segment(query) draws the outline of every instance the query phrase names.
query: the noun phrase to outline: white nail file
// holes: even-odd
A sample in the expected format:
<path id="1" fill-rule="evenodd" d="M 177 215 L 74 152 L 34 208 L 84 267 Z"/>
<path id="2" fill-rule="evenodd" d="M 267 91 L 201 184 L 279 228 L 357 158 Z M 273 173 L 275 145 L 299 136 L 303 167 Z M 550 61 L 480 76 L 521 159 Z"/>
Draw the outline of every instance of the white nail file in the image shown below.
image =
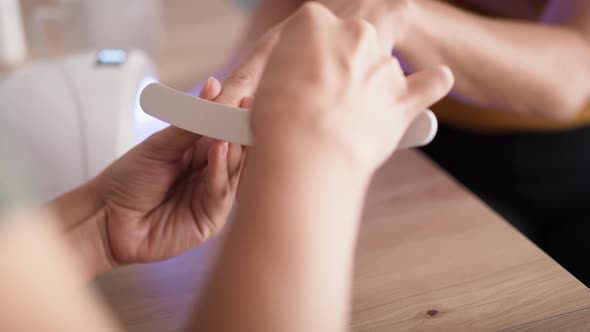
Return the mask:
<path id="1" fill-rule="evenodd" d="M 205 136 L 225 141 L 248 146 L 252 145 L 252 137 L 250 127 L 250 110 L 225 105 L 198 98 L 163 85 L 158 83 L 154 83 L 147 86 L 141 93 L 140 103 L 144 112 L 174 126 Z M 434 112 L 425 109 L 410 126 L 399 144 L 398 149 L 412 148 L 426 145 L 432 141 L 438 129 L 438 124 Z"/>

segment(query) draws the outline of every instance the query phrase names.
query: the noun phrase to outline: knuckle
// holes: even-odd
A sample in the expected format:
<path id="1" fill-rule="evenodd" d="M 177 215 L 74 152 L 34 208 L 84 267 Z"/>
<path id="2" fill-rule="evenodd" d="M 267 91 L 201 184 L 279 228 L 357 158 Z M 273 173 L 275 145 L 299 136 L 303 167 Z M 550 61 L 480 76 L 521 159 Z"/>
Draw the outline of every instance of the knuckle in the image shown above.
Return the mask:
<path id="1" fill-rule="evenodd" d="M 308 34 L 312 36 L 317 35 L 324 15 L 321 13 L 328 10 L 320 4 L 314 1 L 306 1 L 293 16 L 289 18 L 287 23 L 283 30 L 283 34 L 290 36 L 299 36 L 306 34 Z"/>
<path id="2" fill-rule="evenodd" d="M 354 19 L 344 23 L 347 27 L 347 34 L 349 39 L 349 43 L 348 47 L 350 47 L 348 60 L 356 64 L 362 63 L 375 56 L 375 50 L 377 49 L 378 41 L 377 33 L 375 27 L 367 21 L 363 19 Z"/>
<path id="3" fill-rule="evenodd" d="M 414 0 L 390 0 L 384 2 L 385 9 L 386 9 L 390 12 L 403 12 L 410 9 L 414 4 Z"/>
<path id="4" fill-rule="evenodd" d="M 291 24 L 306 26 L 311 26 L 310 31 L 315 31 L 318 26 L 322 25 L 326 22 L 330 22 L 336 19 L 336 17 L 333 12 L 324 5 L 316 1 L 306 1 L 300 8 L 297 12 L 290 20 Z"/>
<path id="5" fill-rule="evenodd" d="M 235 86 L 248 86 L 252 81 L 252 77 L 250 74 L 243 70 L 238 70 L 231 74 L 232 75 L 226 79 L 225 84 Z"/>
<path id="6" fill-rule="evenodd" d="M 353 19 L 346 22 L 345 25 L 347 30 L 347 34 L 351 37 L 357 46 L 360 44 L 367 42 L 376 36 L 376 32 L 375 28 L 372 24 L 367 21 L 363 19 Z"/>
<path id="7" fill-rule="evenodd" d="M 318 19 L 324 15 L 325 15 L 330 12 L 329 11 L 326 7 L 318 2 L 314 1 L 306 1 L 301 7 L 300 11 L 301 17 L 309 19 Z"/>
<path id="8" fill-rule="evenodd" d="M 369 36 L 375 32 L 375 29 L 373 25 L 369 22 L 363 19 L 357 19 L 354 21 L 354 25 L 355 24 L 359 34 L 363 37 Z"/>

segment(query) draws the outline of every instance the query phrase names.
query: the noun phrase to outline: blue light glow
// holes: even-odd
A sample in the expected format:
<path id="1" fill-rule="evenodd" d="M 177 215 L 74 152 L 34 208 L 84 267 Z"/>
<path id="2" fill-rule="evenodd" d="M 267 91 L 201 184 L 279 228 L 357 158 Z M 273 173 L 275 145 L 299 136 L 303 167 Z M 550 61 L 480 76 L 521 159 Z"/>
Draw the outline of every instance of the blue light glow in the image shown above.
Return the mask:
<path id="1" fill-rule="evenodd" d="M 120 65 L 124 64 L 127 60 L 127 51 L 120 49 L 100 49 L 97 54 L 97 64 L 102 65 Z"/>

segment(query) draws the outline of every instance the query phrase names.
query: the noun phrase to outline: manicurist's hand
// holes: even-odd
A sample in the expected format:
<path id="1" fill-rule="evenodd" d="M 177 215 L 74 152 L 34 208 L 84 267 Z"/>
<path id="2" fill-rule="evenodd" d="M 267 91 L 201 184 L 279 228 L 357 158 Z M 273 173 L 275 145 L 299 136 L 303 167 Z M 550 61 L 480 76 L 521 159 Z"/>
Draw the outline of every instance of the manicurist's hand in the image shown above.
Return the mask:
<path id="1" fill-rule="evenodd" d="M 240 145 L 217 141 L 188 132 L 175 127 L 169 127 L 154 134 L 131 150 L 88 183 L 54 200 L 49 205 L 57 215 L 67 240 L 80 256 L 85 274 L 90 278 L 123 264 L 150 262 L 174 257 L 208 240 L 222 229 L 235 200 L 235 194 L 245 153 Z M 206 83 L 201 93 L 202 98 L 213 100 L 219 97 L 222 87 L 219 81 L 211 77 Z"/>
<path id="2" fill-rule="evenodd" d="M 448 93 L 453 82 L 452 74 L 445 67 L 437 67 L 406 77 L 388 51 L 394 43 L 394 36 L 381 32 L 380 16 L 374 16 L 372 23 L 361 19 L 341 19 L 323 5 L 309 1 L 284 24 L 278 42 L 271 53 L 256 92 L 251 121 L 254 145 L 248 152 L 249 162 L 242 175 L 240 204 L 236 222 L 232 224 L 193 325 L 200 330 L 223 331 L 347 331 L 354 251 L 363 202 L 370 178 L 377 167 L 392 153 L 406 129 L 418 113 Z"/>
<path id="3" fill-rule="evenodd" d="M 242 150 L 240 146 L 212 140 L 174 127 L 169 127 L 150 137 L 112 165 L 96 179 L 103 189 L 105 227 L 109 250 L 115 264 L 156 261 L 172 257 L 202 243 L 221 230 L 232 206 L 241 168 Z M 220 82 L 210 78 L 201 93 L 201 97 L 211 100 L 216 98 L 221 90 Z"/>

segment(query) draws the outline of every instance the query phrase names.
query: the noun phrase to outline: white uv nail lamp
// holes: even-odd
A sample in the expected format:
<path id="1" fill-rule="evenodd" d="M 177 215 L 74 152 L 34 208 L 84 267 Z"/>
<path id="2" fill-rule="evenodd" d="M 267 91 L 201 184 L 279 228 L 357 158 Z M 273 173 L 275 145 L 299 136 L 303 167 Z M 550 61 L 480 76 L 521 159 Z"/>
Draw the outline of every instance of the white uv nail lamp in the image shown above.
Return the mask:
<path id="1" fill-rule="evenodd" d="M 57 58 L 43 59 L 25 65 L 0 78 L 0 131 L 10 132 L 11 142 L 15 142 L 15 150 L 27 158 L 26 176 L 32 185 L 38 200 L 49 200 L 91 179 L 137 143 L 154 132 L 168 125 L 144 113 L 139 106 L 139 93 L 149 84 L 157 81 L 155 66 L 146 54 L 137 50 L 103 49 L 86 51 Z M 0 156 L 0 170 L 4 160 Z"/>
<path id="2" fill-rule="evenodd" d="M 158 83 L 149 84 L 142 92 L 140 99 L 141 107 L 146 113 L 167 123 L 191 132 L 221 140 L 248 146 L 252 145 L 252 137 L 249 121 L 251 111 L 213 102 L 189 95 Z M 435 136 L 438 128 L 437 120 L 433 112 L 425 109 L 413 122 L 401 140 L 398 149 L 404 149 L 424 146 L 430 143 Z"/>

